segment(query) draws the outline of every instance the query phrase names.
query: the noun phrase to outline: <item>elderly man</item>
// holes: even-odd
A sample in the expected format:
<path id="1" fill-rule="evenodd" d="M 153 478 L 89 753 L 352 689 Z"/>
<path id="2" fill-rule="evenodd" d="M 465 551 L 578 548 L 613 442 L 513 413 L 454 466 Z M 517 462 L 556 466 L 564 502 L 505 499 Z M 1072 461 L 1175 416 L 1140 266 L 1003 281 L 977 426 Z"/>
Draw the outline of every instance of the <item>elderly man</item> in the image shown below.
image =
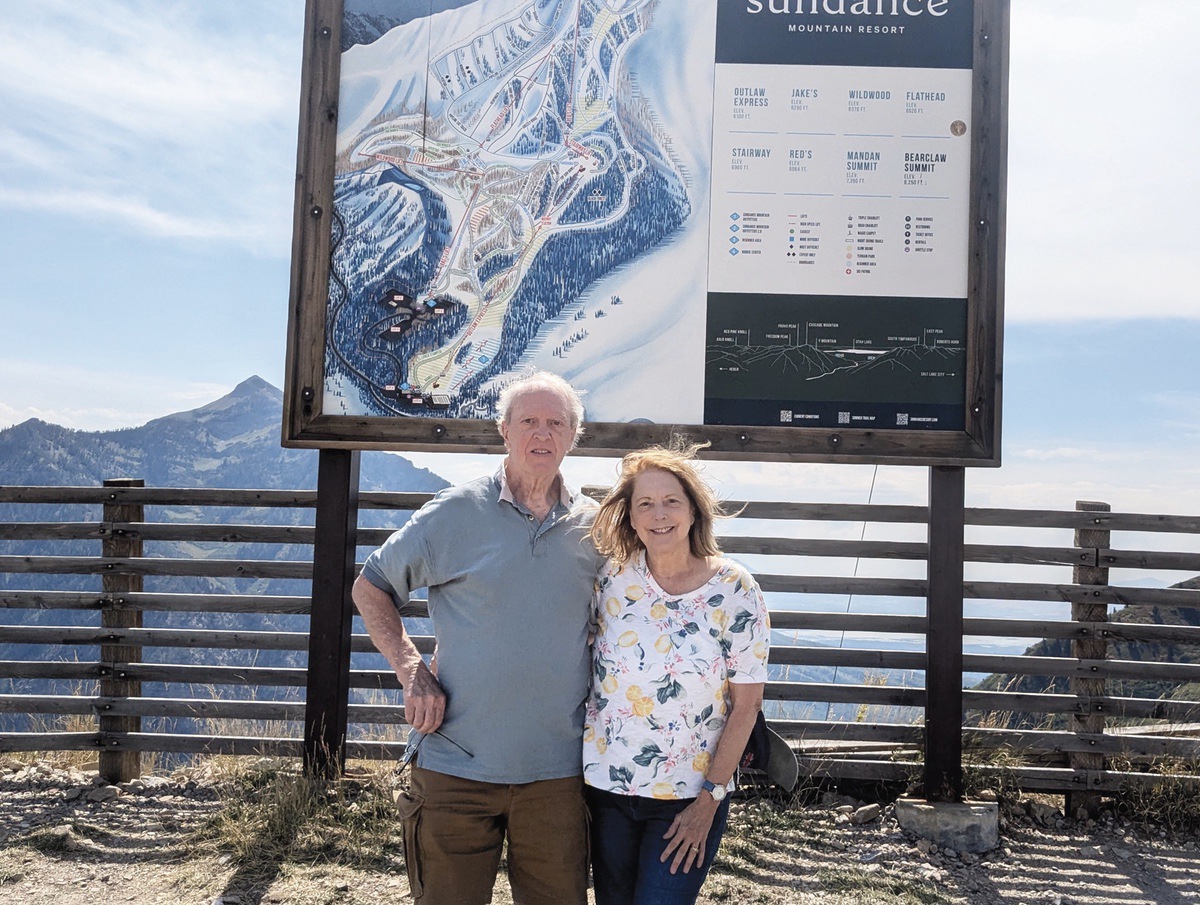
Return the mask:
<path id="1" fill-rule="evenodd" d="M 587 535 L 594 509 L 567 489 L 558 469 L 581 432 L 582 406 L 576 392 L 562 379 L 542 372 L 515 382 L 500 396 L 498 425 L 508 454 L 497 474 L 442 492 L 369 557 L 354 587 L 354 601 L 375 644 L 391 665 L 405 691 L 406 713 L 414 731 L 408 742 L 417 749 L 409 797 L 401 799 L 410 885 L 418 905 L 469 905 L 490 902 L 504 840 L 508 840 L 508 871 L 516 905 L 583 905 L 586 901 L 586 814 L 582 799 L 581 746 L 583 709 L 588 690 L 588 616 L 594 576 L 600 561 Z M 397 609 L 419 587 L 426 587 L 437 646 L 437 676 L 426 666 L 403 627 Z"/>

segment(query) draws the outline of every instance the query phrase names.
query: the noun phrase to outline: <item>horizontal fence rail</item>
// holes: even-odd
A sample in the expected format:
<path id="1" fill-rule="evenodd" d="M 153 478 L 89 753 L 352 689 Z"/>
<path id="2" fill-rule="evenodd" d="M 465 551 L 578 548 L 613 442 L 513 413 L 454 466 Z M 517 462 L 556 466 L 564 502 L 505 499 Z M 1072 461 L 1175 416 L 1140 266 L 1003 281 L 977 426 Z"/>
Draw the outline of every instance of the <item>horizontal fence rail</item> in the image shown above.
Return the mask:
<path id="1" fill-rule="evenodd" d="M 0 487 L 0 715 L 0 751 L 91 750 L 113 754 L 301 753 L 313 555 L 315 492 L 123 487 Z M 966 509 L 963 746 L 968 762 L 1028 789 L 1099 794 L 1160 780 L 1151 766 L 1166 759 L 1193 766 L 1200 758 L 1200 703 L 1186 698 L 1200 683 L 1200 517 L 1112 512 L 1091 508 L 1068 510 Z M 907 782 L 919 775 L 922 758 L 928 545 L 926 507 L 746 501 L 727 504 L 738 516 L 723 525 L 722 548 L 748 564 L 767 596 L 774 631 L 765 709 L 773 726 L 796 746 L 804 770 L 814 778 Z M 387 759 L 404 750 L 404 710 L 398 684 L 366 635 L 352 634 L 348 756 Z M 430 498 L 422 493 L 360 493 L 359 509 L 405 516 Z M 421 651 L 432 652 L 424 601 L 413 601 L 403 612 Z M 361 553 L 381 543 L 393 529 L 361 524 L 356 538 Z M 71 507 L 66 518 L 21 517 L 48 507 Z M 1122 583 L 1109 583 L 1110 569 L 1123 571 Z"/>

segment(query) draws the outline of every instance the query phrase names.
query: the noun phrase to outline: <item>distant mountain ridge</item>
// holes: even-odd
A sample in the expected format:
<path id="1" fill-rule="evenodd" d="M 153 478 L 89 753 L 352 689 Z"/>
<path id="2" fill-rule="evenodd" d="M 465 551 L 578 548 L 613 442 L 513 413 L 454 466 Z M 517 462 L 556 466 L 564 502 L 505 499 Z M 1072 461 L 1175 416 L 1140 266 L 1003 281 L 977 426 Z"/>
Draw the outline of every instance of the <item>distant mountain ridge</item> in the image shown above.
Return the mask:
<path id="1" fill-rule="evenodd" d="M 283 392 L 258 377 L 251 377 L 217 400 L 193 410 L 171 414 L 138 427 L 94 432 L 73 430 L 33 419 L 0 432 L 0 484 L 39 486 L 97 486 L 109 478 L 143 478 L 148 487 L 315 490 L 319 456 L 316 450 L 284 449 L 280 444 Z M 435 492 L 449 485 L 444 479 L 396 454 L 363 452 L 359 488 L 365 491 Z M 243 524 L 312 525 L 314 510 L 307 508 L 289 509 L 210 507 L 189 511 L 174 507 L 171 520 Z M 146 556 L 239 556 L 246 559 L 294 560 L 312 555 L 309 547 L 251 544 L 225 546 L 154 543 L 147 547 Z M 98 520 L 98 506 L 0 504 L 0 521 L 72 522 Z M 147 587 L 165 584 L 164 590 L 195 592 L 251 590 L 261 593 L 306 593 L 297 582 L 262 581 L 252 589 L 233 580 L 148 578 Z M 0 574 L 0 587 L 40 590 L 85 590 L 99 585 L 98 576 Z M 0 541 L 0 553 L 26 555 L 99 555 L 98 541 Z M 407 512 L 365 510 L 359 524 L 374 527 L 398 526 L 409 517 Z M 162 517 L 148 511 L 148 521 Z"/>
<path id="2" fill-rule="evenodd" d="M 282 391 L 258 377 L 250 377 L 221 398 L 193 410 L 171 414 L 137 427 L 95 432 L 74 430 L 34 419 L 0 431 L 0 483 L 21 486 L 99 486 L 105 478 L 143 478 L 148 487 L 311 490 L 316 488 L 319 452 L 281 448 Z M 251 543 L 163 542 L 146 542 L 146 557 L 296 561 L 312 558 L 312 546 Z M 196 522 L 253 525 L 312 525 L 314 512 L 311 508 L 173 507 L 165 518 L 159 507 L 147 507 L 146 521 Z M 213 611 L 201 612 L 146 612 L 146 626 L 201 629 L 307 631 L 308 617 Z M 308 595 L 311 584 L 305 580 L 147 576 L 144 590 L 155 592 L 278 595 Z M 448 486 L 444 479 L 396 454 L 363 452 L 359 487 L 365 491 L 433 492 Z M 222 665 L 303 666 L 302 652 L 148 648 L 143 655 L 149 662 L 186 662 Z M 97 522 L 101 516 L 98 505 L 0 504 L 0 522 Z M 0 573 L 0 589 L 100 591 L 100 575 Z M 42 540 L 38 541 L 0 541 L 0 554 L 30 556 L 100 556 L 99 540 Z M 0 623 L 34 625 L 97 625 L 96 611 L 0 608 Z M 95 647 L 0 644 L 0 660 L 92 660 L 99 654 Z M 408 518 L 408 512 L 364 510 L 361 525 L 396 527 Z M 3 680 L 0 691 L 50 693 L 57 687 L 53 680 Z M 20 727 L 20 717 L 4 717 L 0 726 Z"/>
<path id="3" fill-rule="evenodd" d="M 1109 643 L 1109 659 L 1155 663 L 1200 664 L 1200 644 L 1113 639 Z M 1111 696 L 1190 701 L 1200 700 L 1200 683 L 1194 682 L 1123 678 L 1110 678 L 1107 691 Z M 1200 608 L 1190 607 L 1165 608 L 1157 605 L 1129 605 L 1114 611 L 1108 617 L 1109 622 L 1131 624 L 1200 626 Z M 983 690 L 1031 694 L 1070 694 L 1070 676 L 1059 676 L 992 674 L 976 686 Z M 1024 655 L 1034 657 L 1071 658 L 1071 639 L 1044 639 L 1027 648 Z M 1009 715 L 1008 725 L 1017 728 L 1029 728 L 1035 725 L 1027 713 Z M 1064 728 L 1068 722 L 1068 716 L 1059 714 L 1043 718 L 1044 723 L 1053 728 Z M 1175 589 L 1200 589 L 1200 575 L 1171 585 Z"/>
<path id="4" fill-rule="evenodd" d="M 148 486 L 273 489 L 315 489 L 318 457 L 317 451 L 283 449 L 279 441 L 282 412 L 283 392 L 256 375 L 245 380 L 226 395 L 197 409 L 171 414 L 132 428 L 94 432 L 74 430 L 34 419 L 0 431 L 0 482 L 12 485 L 92 486 L 112 477 L 144 478 Z M 385 453 L 363 453 L 361 485 L 362 490 L 438 491 L 448 485 L 445 480 L 399 456 Z"/>

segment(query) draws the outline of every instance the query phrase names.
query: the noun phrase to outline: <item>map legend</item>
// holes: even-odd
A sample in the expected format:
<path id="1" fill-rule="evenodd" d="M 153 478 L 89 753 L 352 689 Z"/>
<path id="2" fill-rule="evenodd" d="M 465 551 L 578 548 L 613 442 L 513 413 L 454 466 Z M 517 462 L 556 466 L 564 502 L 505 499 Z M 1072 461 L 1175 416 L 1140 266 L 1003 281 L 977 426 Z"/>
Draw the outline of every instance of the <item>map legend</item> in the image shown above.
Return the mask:
<path id="1" fill-rule="evenodd" d="M 964 419 L 971 145 L 970 6 L 960 3 L 946 29 L 957 37 L 948 42 L 912 22 L 849 26 L 837 14 L 844 4 L 784 25 L 741 14 L 737 3 L 720 4 L 713 111 L 712 223 L 737 224 L 735 254 L 718 254 L 730 233 L 710 226 L 705 423 L 745 423 L 848 427 L 961 430 Z"/>

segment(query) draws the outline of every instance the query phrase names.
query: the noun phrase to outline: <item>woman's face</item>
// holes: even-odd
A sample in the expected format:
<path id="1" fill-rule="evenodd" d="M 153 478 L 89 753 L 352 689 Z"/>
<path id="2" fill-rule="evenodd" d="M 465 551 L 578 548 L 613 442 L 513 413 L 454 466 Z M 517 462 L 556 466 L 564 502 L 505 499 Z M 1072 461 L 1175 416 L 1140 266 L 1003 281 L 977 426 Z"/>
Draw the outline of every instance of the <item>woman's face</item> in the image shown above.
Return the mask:
<path id="1" fill-rule="evenodd" d="M 631 526 L 650 554 L 680 552 L 689 548 L 689 534 L 694 518 L 691 502 L 678 478 L 669 472 L 655 469 L 643 472 L 635 478 L 630 503 Z"/>

